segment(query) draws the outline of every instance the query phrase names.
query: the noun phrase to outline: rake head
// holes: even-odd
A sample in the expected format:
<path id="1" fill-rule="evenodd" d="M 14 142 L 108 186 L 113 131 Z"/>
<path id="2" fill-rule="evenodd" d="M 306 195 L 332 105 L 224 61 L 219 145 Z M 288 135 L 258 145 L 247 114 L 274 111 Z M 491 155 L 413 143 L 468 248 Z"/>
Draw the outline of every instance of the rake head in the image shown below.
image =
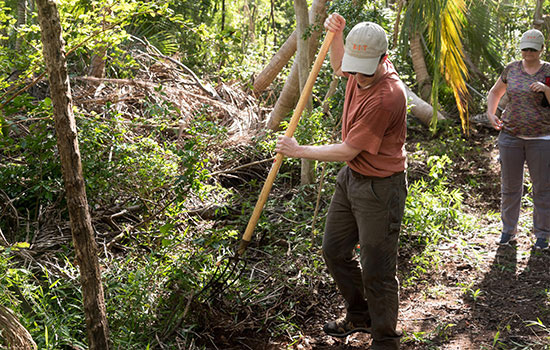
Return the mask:
<path id="1" fill-rule="evenodd" d="M 198 294 L 199 295 L 205 292 L 208 292 L 207 300 L 211 300 L 222 294 L 239 280 L 246 268 L 247 261 L 238 254 L 223 257 L 216 262 L 216 268 L 211 278 L 204 286 Z"/>

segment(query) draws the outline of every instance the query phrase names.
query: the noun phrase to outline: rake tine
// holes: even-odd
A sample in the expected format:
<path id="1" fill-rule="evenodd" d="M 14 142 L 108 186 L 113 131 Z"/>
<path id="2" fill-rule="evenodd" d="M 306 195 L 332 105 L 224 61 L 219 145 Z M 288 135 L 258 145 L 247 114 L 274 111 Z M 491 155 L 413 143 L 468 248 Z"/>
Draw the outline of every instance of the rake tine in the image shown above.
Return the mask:
<path id="1" fill-rule="evenodd" d="M 241 259 L 234 262 L 231 269 L 227 274 L 225 279 L 218 281 L 216 288 L 212 289 L 209 296 L 206 300 L 213 300 L 217 296 L 221 295 L 228 289 L 238 281 L 244 272 L 247 264 L 247 260 Z M 239 262 L 244 263 L 239 267 Z"/>
<path id="2" fill-rule="evenodd" d="M 212 288 L 212 287 L 218 283 L 232 264 L 230 263 L 231 261 L 231 257 L 226 257 L 219 260 L 216 264 L 217 266 L 215 270 L 210 279 L 196 295 L 197 297 L 207 290 Z M 226 264 L 221 264 L 224 260 L 228 260 L 230 262 Z"/>
<path id="3" fill-rule="evenodd" d="M 216 263 L 217 267 L 210 279 L 197 294 L 197 297 L 207 290 L 210 290 L 209 296 L 206 300 L 211 300 L 216 295 L 221 294 L 238 280 L 244 271 L 247 263 L 245 259 L 240 259 L 238 255 L 224 257 Z M 244 264 L 239 264 L 240 261 Z"/>

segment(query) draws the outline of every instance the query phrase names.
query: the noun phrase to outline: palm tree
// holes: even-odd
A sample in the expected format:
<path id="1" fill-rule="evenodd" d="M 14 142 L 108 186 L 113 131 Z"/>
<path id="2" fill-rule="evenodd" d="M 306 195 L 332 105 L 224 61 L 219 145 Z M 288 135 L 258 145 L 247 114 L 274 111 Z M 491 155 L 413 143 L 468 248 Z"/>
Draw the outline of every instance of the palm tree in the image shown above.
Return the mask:
<path id="1" fill-rule="evenodd" d="M 411 32 L 410 43 L 410 49 L 412 60 L 414 70 L 416 74 L 416 78 L 418 86 L 418 90 L 422 99 L 429 100 L 431 95 L 431 78 L 428 72 L 428 68 L 424 59 L 424 51 L 422 47 L 422 41 L 420 33 L 416 32 Z"/>
<path id="2" fill-rule="evenodd" d="M 434 107 L 431 126 L 433 131 L 436 131 L 437 122 L 438 96 L 440 80 L 443 79 L 452 89 L 461 119 L 464 133 L 468 131 L 467 104 L 468 92 L 466 82 L 468 72 L 463 58 L 464 54 L 462 39 L 462 33 L 466 20 L 467 7 L 464 0 L 411 0 L 406 2 L 404 9 L 405 13 L 401 35 L 404 47 L 409 47 L 413 53 L 413 65 L 417 70 L 417 79 L 422 87 L 429 79 L 423 69 L 427 66 L 424 60 L 425 56 L 421 54 L 421 41 L 419 35 L 425 36 L 428 48 L 431 53 L 431 61 L 433 69 L 431 96 L 431 103 Z"/>
<path id="3" fill-rule="evenodd" d="M 466 60 L 472 77 L 475 76 L 478 80 L 482 80 L 486 89 L 490 88 L 492 81 L 487 81 L 487 77 L 483 73 L 487 65 L 497 72 L 501 71 L 503 67 L 501 60 L 503 59 L 501 38 L 504 36 L 499 31 L 498 24 L 499 12 L 502 12 L 502 8 L 494 1 L 471 1 L 468 6 L 467 18 L 468 22 L 464 29 L 463 36 L 463 40 L 467 47 Z"/>

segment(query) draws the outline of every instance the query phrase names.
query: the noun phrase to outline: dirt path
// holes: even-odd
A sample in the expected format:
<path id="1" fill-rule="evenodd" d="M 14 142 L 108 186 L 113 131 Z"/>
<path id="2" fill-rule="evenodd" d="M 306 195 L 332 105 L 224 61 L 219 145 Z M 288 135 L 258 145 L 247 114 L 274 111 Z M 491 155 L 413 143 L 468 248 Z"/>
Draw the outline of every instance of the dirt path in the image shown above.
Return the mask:
<path id="1" fill-rule="evenodd" d="M 495 343 L 499 349 L 548 349 L 550 330 L 528 325 L 529 321 L 540 320 L 544 326 L 550 327 L 550 251 L 538 252 L 531 249 L 533 239 L 527 234 L 519 234 L 517 245 L 501 246 L 496 245 L 497 234 L 488 234 L 469 243 L 469 252 L 463 255 L 456 251 L 456 247 L 450 246 L 440 247 L 446 250 L 438 270 L 426 281 L 416 287 L 402 288 L 400 306 L 399 325 L 405 332 L 401 349 L 490 349 Z M 306 328 L 302 337 L 294 344 L 282 344 L 278 348 L 323 350 L 328 349 L 340 350 L 367 349 L 370 343 L 370 335 L 355 334 L 341 340 L 324 335 L 321 329 L 325 320 L 338 316 L 342 310 L 333 310 L 334 305 L 343 305 L 337 293 L 328 293 L 325 298 L 335 301 L 330 305 L 323 305 L 316 319 Z"/>

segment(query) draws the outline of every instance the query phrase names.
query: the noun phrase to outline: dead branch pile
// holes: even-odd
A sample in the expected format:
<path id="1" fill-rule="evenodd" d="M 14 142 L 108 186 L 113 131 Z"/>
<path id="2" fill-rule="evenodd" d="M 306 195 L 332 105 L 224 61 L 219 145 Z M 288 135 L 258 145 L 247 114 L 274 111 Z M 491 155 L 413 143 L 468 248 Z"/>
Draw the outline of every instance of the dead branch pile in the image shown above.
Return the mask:
<path id="1" fill-rule="evenodd" d="M 121 115 L 130 119 L 138 117 L 148 118 L 147 114 L 155 111 L 170 110 L 172 125 L 178 132 L 179 137 L 193 118 L 201 113 L 207 112 L 218 124 L 227 128 L 229 137 L 253 134 L 263 127 L 266 112 L 258 106 L 254 97 L 247 93 L 236 83 L 219 83 L 214 90 L 209 83 L 200 81 L 195 74 L 189 74 L 190 70 L 175 59 L 163 56 L 158 58 L 151 52 L 138 51 L 133 55 L 141 68 L 134 79 L 102 79 L 90 77 L 80 77 L 73 83 L 74 103 L 85 110 L 104 114 L 104 107 L 107 102 Z"/>
<path id="2" fill-rule="evenodd" d="M 159 126 L 155 124 L 159 119 L 172 130 L 180 142 L 185 142 L 186 129 L 194 117 L 205 117 L 228 130 L 226 145 L 217 147 L 246 148 L 252 136 L 263 130 L 267 111 L 258 105 L 256 99 L 236 82 L 217 84 L 214 89 L 209 82 L 200 79 L 176 58 L 163 56 L 149 46 L 133 49 L 132 55 L 140 67 L 133 79 L 73 77 L 71 82 L 73 102 L 80 110 L 79 116 L 93 113 L 107 118 L 116 111 L 119 120 L 137 125 L 146 131 Z M 33 229 L 35 224 L 26 223 L 31 248 L 22 250 L 18 255 L 28 264 L 34 265 L 37 260 L 61 274 L 63 263 L 50 253 L 57 251 L 61 245 L 70 244 L 71 238 L 69 223 L 59 219 L 58 202 L 48 207 L 41 208 L 37 219 L 40 229 Z M 143 211 L 143 207 L 134 208 L 116 207 L 99 209 L 93 213 L 94 226 L 97 230 L 100 247 L 107 256 L 111 244 L 122 238 L 123 229 L 120 225 L 121 220 L 137 229 L 144 223 L 137 212 Z M 11 204 L 19 198 L 9 198 L 7 194 L 0 190 L 0 219 L 9 220 L 14 227 L 22 227 L 28 219 Z M 212 205 L 189 197 L 186 204 L 189 209 L 189 215 L 207 215 Z M 229 162 L 220 161 L 212 166 L 212 172 L 227 173 L 223 176 L 241 176 L 233 169 L 240 164 L 240 160 Z M 23 136 L 30 133 L 30 128 L 36 119 L 17 115 L 18 136 Z M 166 195 L 165 200 L 159 201 L 158 206 L 150 210 L 154 213 L 160 213 L 170 197 Z M 251 161 L 244 152 L 238 153 L 243 157 L 242 164 Z M 9 236 L 4 245 L 9 246 L 13 240 Z M 211 198 L 218 203 L 223 202 L 222 198 Z M 164 118 L 156 118 L 155 113 L 162 113 Z M 14 162 L 22 161 L 18 159 L 9 159 Z"/>

